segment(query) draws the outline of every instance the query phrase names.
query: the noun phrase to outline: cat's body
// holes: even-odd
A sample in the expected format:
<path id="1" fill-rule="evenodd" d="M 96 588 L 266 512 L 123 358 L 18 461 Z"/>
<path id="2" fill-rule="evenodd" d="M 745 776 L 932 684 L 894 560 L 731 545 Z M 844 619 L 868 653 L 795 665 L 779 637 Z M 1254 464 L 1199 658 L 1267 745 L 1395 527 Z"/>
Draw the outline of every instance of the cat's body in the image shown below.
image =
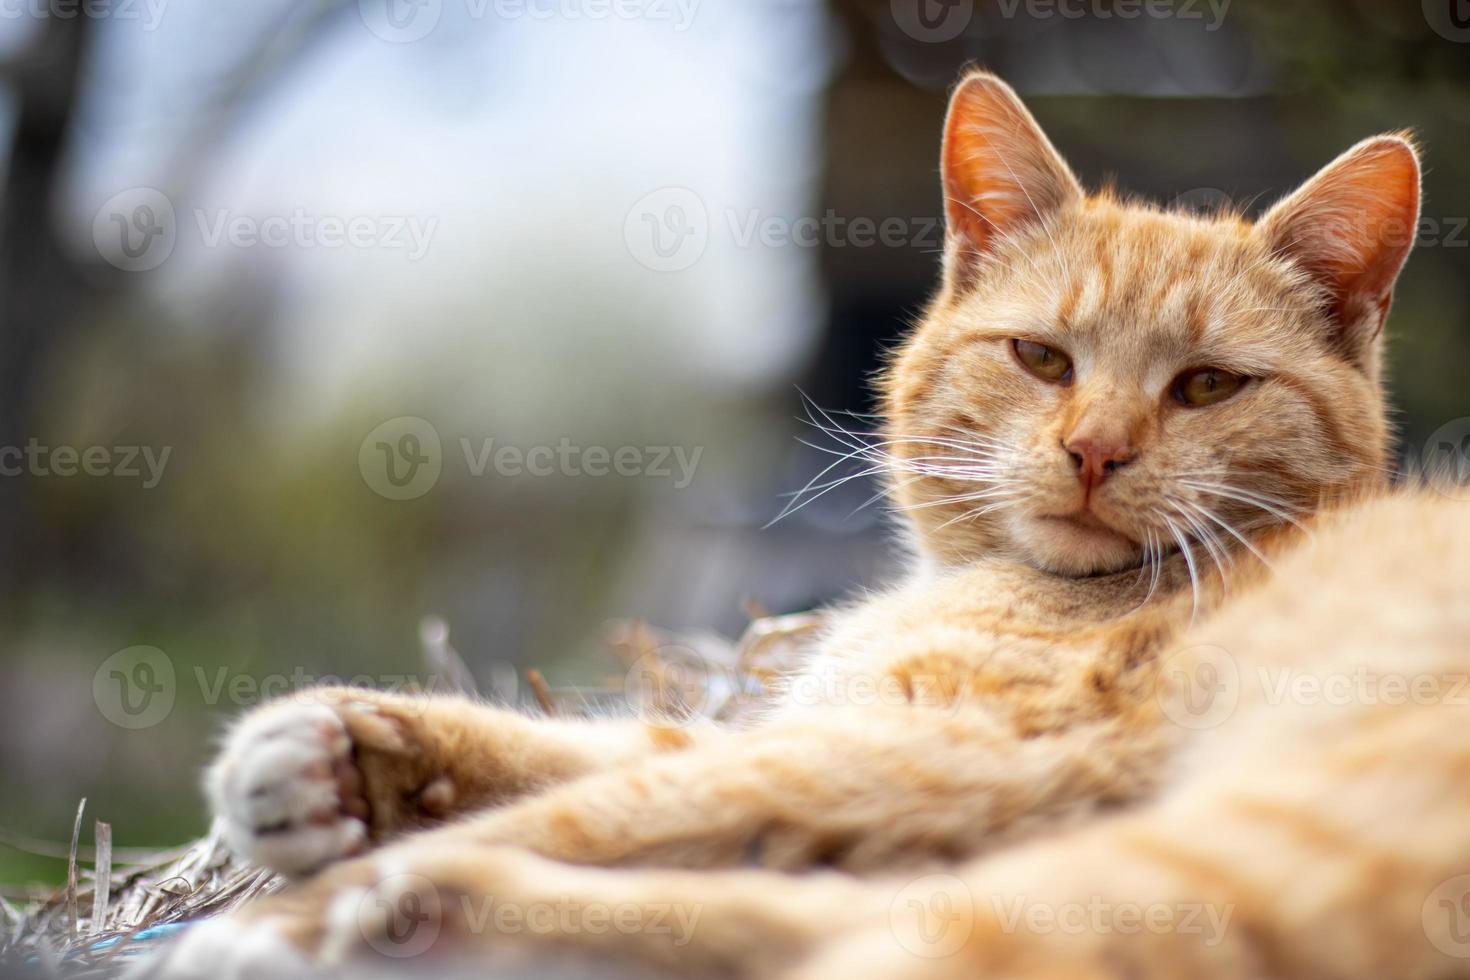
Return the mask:
<path id="1" fill-rule="evenodd" d="M 1387 440 L 1377 342 L 1393 284 L 1418 213 L 1418 168 L 1412 147 L 1396 136 L 1361 143 L 1254 227 L 1230 215 L 1200 219 L 1085 196 L 1013 94 L 992 77 L 973 74 L 955 93 L 943 158 L 951 233 L 943 289 L 884 380 L 888 426 L 880 438 L 839 434 L 888 468 L 923 562 L 911 583 L 842 610 L 768 719 L 744 731 L 532 719 L 464 701 L 329 691 L 264 709 L 237 728 L 210 777 L 210 796 L 235 846 L 264 865 L 313 878 L 225 923 L 196 930 L 164 964 L 177 975 L 214 972 L 221 952 L 261 967 L 386 950 L 400 902 L 428 909 L 441 946 L 476 955 L 533 941 L 622 952 L 684 970 L 759 975 L 790 968 L 804 976 L 1139 975 L 1410 975 L 1443 960 L 1419 924 L 1420 902 L 1470 858 L 1470 809 L 1456 765 L 1470 759 L 1470 727 L 1448 691 L 1470 668 L 1470 611 L 1454 599 L 1470 572 L 1467 508 L 1445 497 L 1383 490 Z M 1200 904 L 1213 929 L 1038 928 L 1008 919 L 1012 899 L 1028 907 Z M 625 908 L 630 928 L 508 929 L 465 915 L 484 896 L 522 910 L 551 902 L 583 915 Z M 1441 695 L 1385 705 L 1360 696 L 1314 704 L 1293 683 L 1349 671 L 1374 679 L 1409 672 Z M 942 896 L 965 936 L 934 939 L 926 915 Z M 1370 930 L 1351 955 L 1330 947 L 1337 929 Z M 685 914 L 682 931 L 655 926 L 670 909 Z M 1404 804 L 1380 813 L 1385 793 Z"/>

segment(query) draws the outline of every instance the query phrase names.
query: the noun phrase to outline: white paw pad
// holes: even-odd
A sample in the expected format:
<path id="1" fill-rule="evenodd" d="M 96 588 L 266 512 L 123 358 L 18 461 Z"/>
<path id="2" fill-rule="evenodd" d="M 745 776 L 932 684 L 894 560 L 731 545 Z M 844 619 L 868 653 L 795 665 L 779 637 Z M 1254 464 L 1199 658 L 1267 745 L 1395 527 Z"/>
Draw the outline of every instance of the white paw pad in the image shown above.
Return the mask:
<path id="1" fill-rule="evenodd" d="M 366 847 L 368 807 L 362 795 L 362 778 L 352 760 L 352 742 L 335 711 L 323 704 L 283 704 L 255 712 L 230 734 L 225 750 L 207 774 L 206 788 L 217 818 L 222 822 L 228 846 L 251 862 L 286 874 L 304 874 L 361 851 Z"/>

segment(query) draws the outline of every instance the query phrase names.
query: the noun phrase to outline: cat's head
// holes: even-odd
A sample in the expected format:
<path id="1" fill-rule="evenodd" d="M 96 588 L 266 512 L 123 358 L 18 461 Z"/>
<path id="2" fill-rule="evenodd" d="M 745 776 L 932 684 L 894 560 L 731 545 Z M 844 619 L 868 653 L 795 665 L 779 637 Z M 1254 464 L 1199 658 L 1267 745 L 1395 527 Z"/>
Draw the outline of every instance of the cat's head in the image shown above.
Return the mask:
<path id="1" fill-rule="evenodd" d="M 1175 549 L 1184 541 L 1203 559 L 1206 538 L 1223 545 L 1383 477 L 1390 440 L 1380 379 L 1380 338 L 1394 284 L 1412 244 L 1419 214 L 1419 169 L 1415 149 L 1402 135 L 1378 136 L 1356 145 L 1252 224 L 1235 214 L 1197 216 L 1086 194 L 1010 87 L 981 72 L 963 79 L 952 97 L 941 154 L 948 236 L 941 289 L 885 376 L 883 386 L 895 495 L 928 555 L 946 564 L 992 554 L 1075 576 L 1138 566 L 1147 549 Z"/>

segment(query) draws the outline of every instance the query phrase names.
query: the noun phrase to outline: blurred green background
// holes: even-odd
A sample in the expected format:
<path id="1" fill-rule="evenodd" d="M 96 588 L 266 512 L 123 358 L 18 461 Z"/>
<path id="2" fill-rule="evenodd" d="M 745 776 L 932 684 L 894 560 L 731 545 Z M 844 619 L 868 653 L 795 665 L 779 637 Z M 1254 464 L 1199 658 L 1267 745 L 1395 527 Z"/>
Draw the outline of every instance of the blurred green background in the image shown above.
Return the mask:
<path id="1" fill-rule="evenodd" d="M 537 4 L 175 0 L 90 16 L 45 16 L 44 3 L 0 22 L 9 151 L 0 216 L 0 446 L 46 450 L 0 478 L 0 895 L 63 877 L 65 863 L 43 854 L 67 838 L 80 796 L 126 848 L 181 843 L 205 830 L 197 776 L 222 725 L 274 682 L 290 688 L 323 676 L 432 680 L 420 650 L 420 621 L 440 616 L 483 690 L 520 700 L 512 669 L 537 664 L 556 687 L 597 684 L 620 673 L 601 636 L 613 616 L 737 634 L 747 596 L 775 611 L 808 608 L 890 573 L 885 522 L 855 483 L 766 530 L 783 501 L 826 462 L 800 443 L 801 390 L 831 409 L 870 409 L 867 378 L 931 289 L 938 260 L 937 143 L 947 85 L 972 61 L 1012 80 L 1084 180 L 1207 208 L 1223 197 L 1263 207 L 1360 137 L 1412 127 L 1426 147 L 1425 225 L 1390 319 L 1392 383 L 1406 458 L 1438 427 L 1470 414 L 1470 3 L 1448 2 L 1135 2 L 703 0 L 636 6 L 637 17 L 570 0 Z M 54 451 L 106 449 L 90 475 Z M 535 447 L 568 447 L 545 470 L 528 465 Z M 860 222 L 895 231 L 878 241 Z"/>

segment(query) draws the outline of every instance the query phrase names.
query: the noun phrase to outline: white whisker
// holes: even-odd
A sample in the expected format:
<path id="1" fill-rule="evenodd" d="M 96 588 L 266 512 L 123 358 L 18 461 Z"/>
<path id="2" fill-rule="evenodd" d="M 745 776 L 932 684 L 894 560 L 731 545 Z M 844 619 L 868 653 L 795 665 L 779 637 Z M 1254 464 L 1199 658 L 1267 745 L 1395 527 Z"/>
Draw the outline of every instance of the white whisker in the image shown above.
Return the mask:
<path id="1" fill-rule="evenodd" d="M 1189 527 L 1195 538 L 1204 548 L 1219 572 L 1222 584 L 1228 581 L 1226 566 L 1230 561 L 1229 555 L 1220 543 L 1216 534 L 1197 517 L 1171 499 L 1166 501 L 1169 505 L 1184 521 Z"/>
<path id="2" fill-rule="evenodd" d="M 1158 538 L 1153 530 L 1149 528 L 1146 532 L 1153 556 L 1153 567 L 1151 573 L 1149 589 L 1144 600 L 1144 605 L 1153 597 L 1156 592 L 1162 576 L 1162 567 L 1165 556 L 1162 541 Z"/>
<path id="3" fill-rule="evenodd" d="M 994 511 L 1006 505 L 1009 501 L 1004 500 L 988 505 L 968 510 L 940 525 L 936 530 L 941 530 L 955 523 L 974 519 Z"/>
<path id="4" fill-rule="evenodd" d="M 1252 506 L 1292 525 L 1310 536 L 1312 532 L 1287 510 L 1291 506 L 1289 502 L 1272 496 L 1217 482 L 1195 480 L 1186 478 L 1179 480 L 1180 484 L 1195 490 L 1214 495 Z M 1302 509 L 1296 508 L 1297 514 L 1305 513 Z"/>
<path id="5" fill-rule="evenodd" d="M 957 435 L 899 433 L 863 428 L 848 428 L 802 392 L 806 416 L 800 420 L 831 440 L 831 445 L 796 437 L 799 443 L 834 458 L 798 490 L 784 495 L 790 498 L 767 528 L 853 480 L 887 474 L 894 480 L 853 509 L 853 514 L 896 492 L 922 480 L 974 485 L 974 489 L 900 507 L 906 511 L 990 501 L 998 505 L 1022 494 L 1007 478 L 997 456 L 1010 448 L 998 440 L 982 434 L 956 430 Z M 835 470 L 852 461 L 859 465 L 855 472 L 831 476 Z M 969 508 L 961 517 L 976 517 L 984 508 Z M 859 413 L 835 413 L 857 419 Z"/>
<path id="6" fill-rule="evenodd" d="M 1178 544 L 1183 555 L 1189 575 L 1192 595 L 1192 607 L 1190 625 L 1194 624 L 1199 608 L 1199 592 L 1198 573 L 1195 560 L 1189 545 L 1187 536 L 1167 517 L 1162 517 L 1170 533 Z"/>
<path id="7" fill-rule="evenodd" d="M 1238 541 L 1269 569 L 1275 570 L 1272 564 L 1256 546 L 1225 520 L 1209 508 L 1199 503 L 1191 501 L 1180 501 L 1187 506 L 1191 507 L 1205 517 L 1217 524 Z"/>

